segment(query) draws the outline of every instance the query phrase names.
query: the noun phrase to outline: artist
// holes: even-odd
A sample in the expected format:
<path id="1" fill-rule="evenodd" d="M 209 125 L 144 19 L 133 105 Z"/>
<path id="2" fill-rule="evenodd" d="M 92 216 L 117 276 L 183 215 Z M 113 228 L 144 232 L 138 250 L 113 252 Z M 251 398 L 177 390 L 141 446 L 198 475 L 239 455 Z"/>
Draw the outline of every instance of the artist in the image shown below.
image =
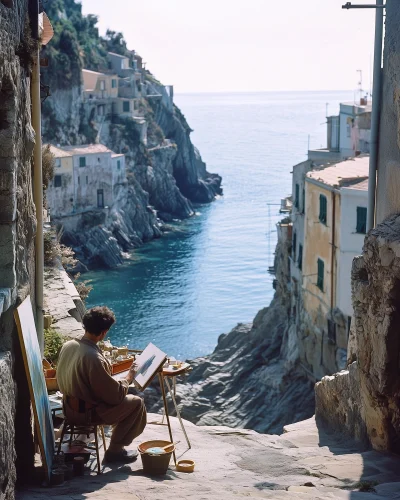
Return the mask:
<path id="1" fill-rule="evenodd" d="M 125 449 L 133 440 L 142 433 L 146 425 L 146 410 L 143 400 L 139 397 L 128 393 L 129 386 L 132 382 L 135 374 L 135 365 L 133 365 L 124 379 L 117 381 L 112 378 L 110 366 L 97 344 L 105 338 L 110 328 L 115 322 L 114 313 L 106 307 L 94 307 L 86 312 L 82 320 L 85 331 L 84 336 L 79 340 L 72 340 L 65 343 L 61 350 L 57 367 L 57 381 L 64 398 L 64 407 L 68 421 L 75 424 L 85 424 L 96 423 L 114 426 L 109 447 L 105 453 L 104 460 L 108 462 L 130 462 L 136 459 L 138 452 Z"/>

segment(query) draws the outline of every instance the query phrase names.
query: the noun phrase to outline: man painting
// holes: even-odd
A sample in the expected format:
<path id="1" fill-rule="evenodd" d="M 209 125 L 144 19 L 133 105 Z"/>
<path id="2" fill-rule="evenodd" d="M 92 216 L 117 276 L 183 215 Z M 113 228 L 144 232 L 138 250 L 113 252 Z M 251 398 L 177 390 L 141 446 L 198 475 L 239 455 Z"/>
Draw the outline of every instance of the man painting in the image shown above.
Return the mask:
<path id="1" fill-rule="evenodd" d="M 106 462 L 131 462 L 137 457 L 137 451 L 129 451 L 124 448 L 143 432 L 146 424 L 146 410 L 143 400 L 139 397 L 128 393 L 129 386 L 132 382 L 135 374 L 133 365 L 124 379 L 117 381 L 111 376 L 111 368 L 97 344 L 105 338 L 110 328 L 116 320 L 112 311 L 106 307 L 94 307 L 86 312 L 82 320 L 85 331 L 84 336 L 79 340 L 72 340 L 65 343 L 61 350 L 57 367 L 57 381 L 64 398 L 64 407 L 67 419 L 72 423 L 79 424 L 99 423 L 113 426 L 111 441 L 104 458 Z"/>

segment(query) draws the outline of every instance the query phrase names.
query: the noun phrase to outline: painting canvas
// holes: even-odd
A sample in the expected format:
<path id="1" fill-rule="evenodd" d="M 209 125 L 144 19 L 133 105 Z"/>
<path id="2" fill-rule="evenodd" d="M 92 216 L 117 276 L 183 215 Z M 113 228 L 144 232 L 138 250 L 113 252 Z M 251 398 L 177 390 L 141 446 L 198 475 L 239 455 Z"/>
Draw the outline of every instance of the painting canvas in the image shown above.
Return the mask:
<path id="1" fill-rule="evenodd" d="M 34 415 L 36 430 L 43 463 L 46 474 L 49 481 L 55 447 L 54 440 L 54 433 L 47 391 L 42 366 L 42 357 L 40 351 L 30 297 L 28 296 L 15 311 L 15 316 L 28 383 Z"/>
<path id="2" fill-rule="evenodd" d="M 135 386 L 140 390 L 144 390 L 151 381 L 155 374 L 156 374 L 167 359 L 166 354 L 159 349 L 154 344 L 150 343 L 140 355 L 136 357 L 136 363 L 138 367 L 135 375 L 134 382 Z"/>

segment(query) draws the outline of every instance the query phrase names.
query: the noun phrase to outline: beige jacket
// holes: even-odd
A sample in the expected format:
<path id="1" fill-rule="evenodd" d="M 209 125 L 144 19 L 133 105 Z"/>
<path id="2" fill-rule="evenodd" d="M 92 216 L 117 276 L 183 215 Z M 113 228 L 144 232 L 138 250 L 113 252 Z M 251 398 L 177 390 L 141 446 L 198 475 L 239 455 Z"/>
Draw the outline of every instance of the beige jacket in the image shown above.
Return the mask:
<path id="1" fill-rule="evenodd" d="M 127 393 L 129 386 L 128 382 L 124 380 L 117 381 L 112 378 L 111 373 L 111 367 L 98 346 L 90 340 L 81 338 L 80 340 L 72 340 L 65 343 L 61 350 L 57 367 L 57 381 L 60 389 L 64 396 L 72 396 L 83 400 L 88 403 L 96 405 L 106 404 L 107 405 L 118 405 L 123 401 Z"/>

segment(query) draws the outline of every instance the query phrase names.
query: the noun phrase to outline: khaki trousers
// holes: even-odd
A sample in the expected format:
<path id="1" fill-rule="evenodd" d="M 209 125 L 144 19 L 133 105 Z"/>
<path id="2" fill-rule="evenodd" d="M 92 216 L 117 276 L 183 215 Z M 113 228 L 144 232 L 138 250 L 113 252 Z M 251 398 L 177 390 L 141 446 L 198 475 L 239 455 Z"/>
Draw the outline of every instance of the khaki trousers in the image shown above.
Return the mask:
<path id="1" fill-rule="evenodd" d="M 111 438 L 111 444 L 123 446 L 127 446 L 138 436 L 143 432 L 147 422 L 147 415 L 145 405 L 143 399 L 138 396 L 128 394 L 120 404 L 113 406 L 102 404 L 98 406 L 93 410 L 83 413 L 79 413 L 74 411 L 65 403 L 66 416 L 69 422 L 75 424 L 104 424 L 113 426 L 113 430 Z"/>

